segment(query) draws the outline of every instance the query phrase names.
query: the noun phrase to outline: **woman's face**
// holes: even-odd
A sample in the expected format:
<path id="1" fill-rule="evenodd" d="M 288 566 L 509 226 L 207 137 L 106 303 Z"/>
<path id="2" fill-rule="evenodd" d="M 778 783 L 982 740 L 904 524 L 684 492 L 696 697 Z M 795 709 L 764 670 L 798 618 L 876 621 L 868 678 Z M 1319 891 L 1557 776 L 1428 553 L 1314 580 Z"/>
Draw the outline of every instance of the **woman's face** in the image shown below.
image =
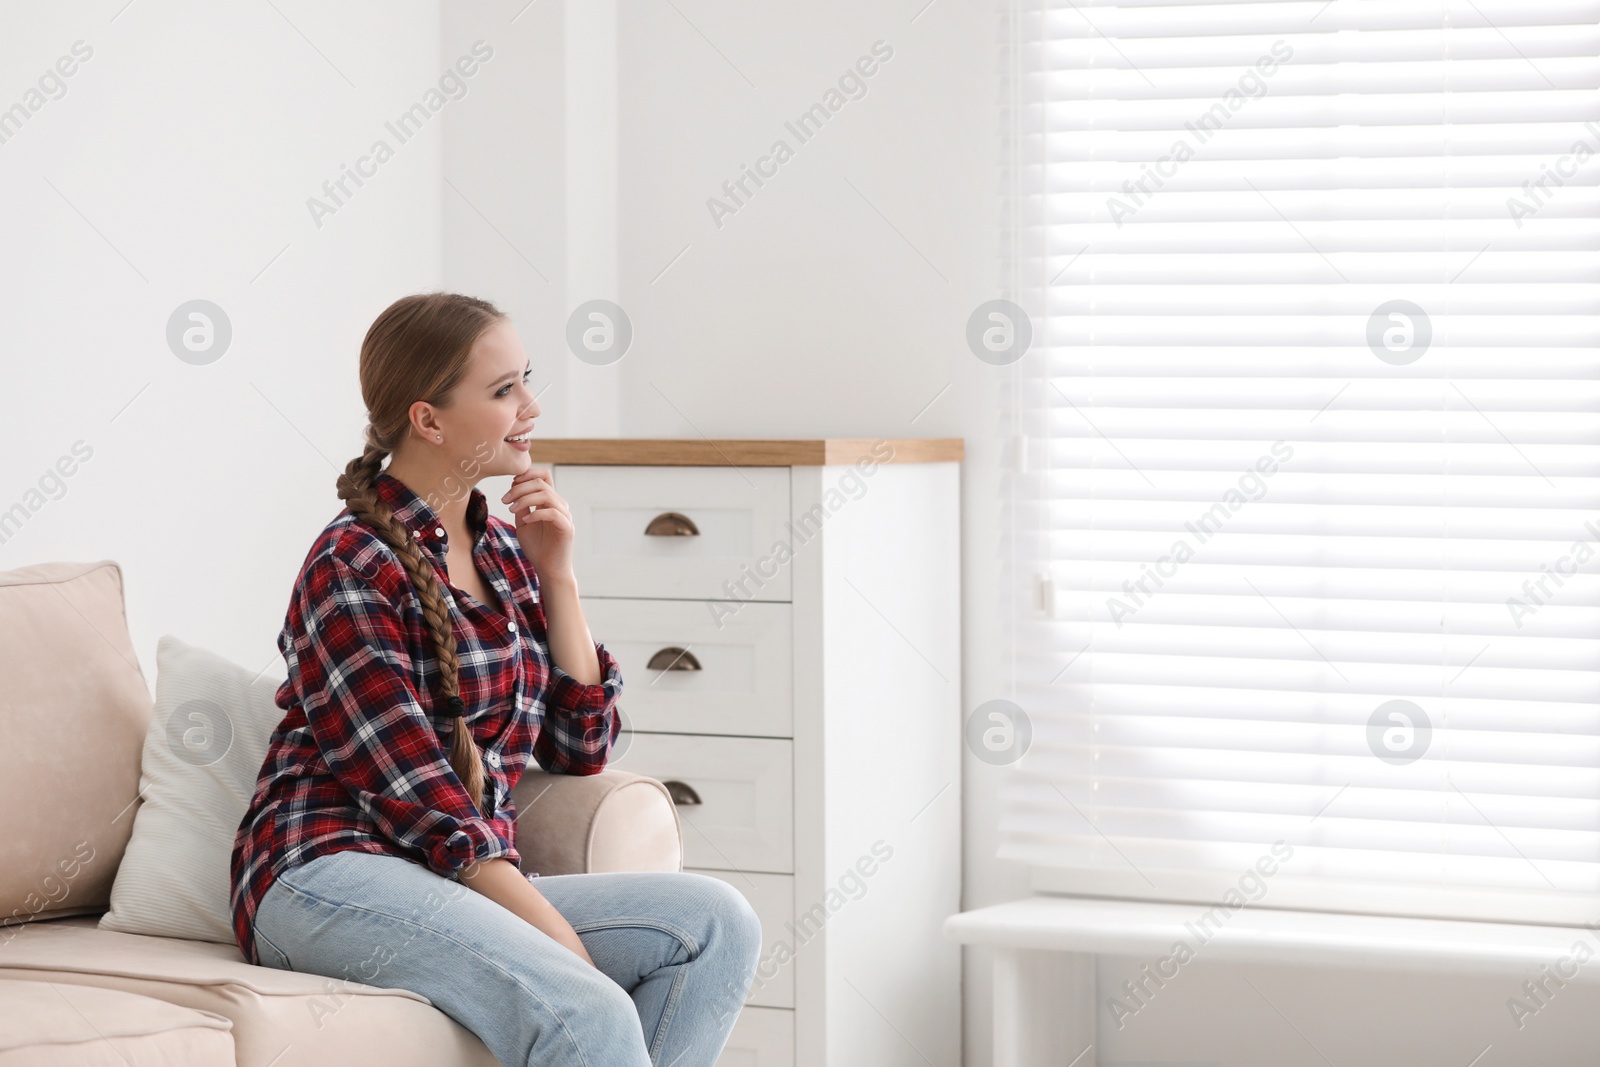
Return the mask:
<path id="1" fill-rule="evenodd" d="M 527 441 L 517 445 L 506 438 L 530 433 L 541 410 L 529 386 L 531 364 L 516 333 L 505 319 L 484 331 L 471 349 L 469 371 L 455 389 L 449 408 L 434 409 L 448 454 L 463 475 L 472 479 L 521 473 L 531 465 Z"/>

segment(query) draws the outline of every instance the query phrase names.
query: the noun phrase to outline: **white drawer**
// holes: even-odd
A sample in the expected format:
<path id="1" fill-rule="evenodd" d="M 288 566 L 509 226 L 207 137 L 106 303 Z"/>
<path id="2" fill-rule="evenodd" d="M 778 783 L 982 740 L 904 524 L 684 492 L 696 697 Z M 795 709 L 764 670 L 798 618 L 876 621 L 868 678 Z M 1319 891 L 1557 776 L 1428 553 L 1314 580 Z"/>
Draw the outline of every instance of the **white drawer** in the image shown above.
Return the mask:
<path id="1" fill-rule="evenodd" d="M 794 910 L 794 877 L 790 875 L 685 868 L 684 871 L 716 878 L 728 883 L 744 895 L 759 916 L 762 928 L 762 945 L 757 973 L 745 1001 L 751 1005 L 790 1008 L 794 1007 L 794 966 L 791 956 L 802 950 L 792 929 Z M 779 942 L 787 946 L 787 952 L 778 953 Z"/>
<path id="2" fill-rule="evenodd" d="M 786 524 L 790 508 L 789 467 L 628 466 L 562 465 L 552 468 L 556 490 L 569 504 L 575 526 L 574 571 L 585 596 L 689 598 L 730 601 L 730 607 L 743 600 L 788 601 L 792 595 L 787 550 L 774 552 L 776 543 L 792 544 Z M 649 531 L 694 530 L 680 535 Z"/>
<path id="3" fill-rule="evenodd" d="M 635 731 L 692 733 L 792 737 L 792 648 L 791 605 L 787 603 L 753 603 L 740 605 L 737 614 L 714 621 L 709 601 L 584 598 L 583 611 L 592 632 L 618 660 L 625 684 L 620 703 Z"/>
<path id="4" fill-rule="evenodd" d="M 781 739 L 633 732 L 627 750 L 611 764 L 618 768 L 657 779 L 669 788 L 696 795 L 699 803 L 680 800 L 675 810 L 686 826 L 684 834 L 684 867 L 793 874 L 793 794 L 792 741 Z"/>
<path id="5" fill-rule="evenodd" d="M 790 1010 L 746 1006 L 742 1011 L 714 1067 L 794 1067 L 794 1013 Z"/>

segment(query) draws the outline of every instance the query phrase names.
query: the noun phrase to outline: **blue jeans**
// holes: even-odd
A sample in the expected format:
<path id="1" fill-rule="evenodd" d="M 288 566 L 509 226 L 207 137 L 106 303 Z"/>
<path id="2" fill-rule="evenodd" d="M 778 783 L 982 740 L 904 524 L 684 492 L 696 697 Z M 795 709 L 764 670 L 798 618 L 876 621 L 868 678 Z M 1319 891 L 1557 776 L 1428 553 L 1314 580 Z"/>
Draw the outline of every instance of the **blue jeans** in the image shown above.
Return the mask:
<path id="1" fill-rule="evenodd" d="M 762 940 L 759 920 L 742 894 L 720 879 L 693 873 L 627 872 L 527 877 L 576 931 L 596 966 L 474 889 L 405 858 L 355 851 L 325 854 L 279 875 L 261 901 L 255 920 L 256 947 L 263 965 L 374 986 L 399 987 L 419 993 L 478 1037 L 505 1067 L 712 1067 L 725 1044 L 755 975 Z"/>

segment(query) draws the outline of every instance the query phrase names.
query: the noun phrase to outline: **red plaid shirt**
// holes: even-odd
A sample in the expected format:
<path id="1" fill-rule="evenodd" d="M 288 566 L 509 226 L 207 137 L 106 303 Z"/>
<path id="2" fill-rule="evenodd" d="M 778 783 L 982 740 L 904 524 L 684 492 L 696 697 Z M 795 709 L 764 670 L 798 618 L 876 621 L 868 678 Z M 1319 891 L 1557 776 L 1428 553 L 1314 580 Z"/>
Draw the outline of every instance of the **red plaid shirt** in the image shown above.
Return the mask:
<path id="1" fill-rule="evenodd" d="M 623 683 L 615 660 L 601 644 L 595 645 L 603 676 L 599 684 L 581 684 L 551 661 L 538 580 L 509 522 L 489 515 L 484 493 L 473 487 L 466 512 L 475 564 L 504 607 L 504 613 L 451 586 L 445 567 L 447 538 L 435 510 L 398 479 L 382 471 L 374 488 L 431 561 L 451 612 L 467 723 L 483 754 L 486 781 L 481 818 L 447 758 L 452 719 L 442 715 L 438 663 L 414 586 L 397 556 L 376 532 L 345 509 L 323 530 L 303 563 L 278 644 L 289 670 L 274 699 L 287 713 L 275 729 L 249 805 L 236 834 L 230 864 L 230 895 L 236 943 L 250 964 L 259 964 L 252 931 L 257 906 L 278 874 L 324 854 L 354 850 L 401 856 L 449 878 L 474 862 L 503 856 L 520 867 L 511 794 L 531 757 L 551 773 L 586 775 L 602 772 L 621 724 L 615 709 Z"/>

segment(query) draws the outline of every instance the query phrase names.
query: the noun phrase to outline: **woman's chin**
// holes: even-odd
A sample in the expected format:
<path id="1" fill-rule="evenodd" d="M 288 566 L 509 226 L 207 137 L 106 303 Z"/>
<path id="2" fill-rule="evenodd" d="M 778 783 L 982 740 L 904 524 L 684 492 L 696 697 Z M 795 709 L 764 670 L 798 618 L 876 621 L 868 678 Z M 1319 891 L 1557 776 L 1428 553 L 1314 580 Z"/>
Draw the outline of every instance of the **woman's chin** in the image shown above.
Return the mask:
<path id="1" fill-rule="evenodd" d="M 527 452 L 516 449 L 508 444 L 504 444 L 495 456 L 493 462 L 485 472 L 486 476 L 518 475 L 527 471 L 532 465 L 531 451 Z"/>

